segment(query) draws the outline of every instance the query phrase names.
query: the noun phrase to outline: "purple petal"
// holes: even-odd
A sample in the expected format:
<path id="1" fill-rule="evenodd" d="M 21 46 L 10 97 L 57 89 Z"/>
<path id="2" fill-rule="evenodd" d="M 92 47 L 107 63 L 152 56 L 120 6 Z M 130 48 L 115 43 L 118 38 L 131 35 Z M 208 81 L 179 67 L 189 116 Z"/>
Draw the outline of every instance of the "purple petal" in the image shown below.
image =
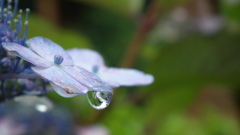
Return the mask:
<path id="1" fill-rule="evenodd" d="M 106 92 L 111 93 L 113 92 L 112 89 L 103 83 L 100 78 L 93 74 L 94 73 L 89 72 L 86 70 L 80 67 L 74 66 L 73 67 L 67 66 L 62 66 L 62 69 L 68 74 L 81 84 L 89 89 L 89 91 L 92 90 L 102 92 Z"/>
<path id="2" fill-rule="evenodd" d="M 111 87 L 117 87 L 120 85 L 127 86 L 131 86 L 146 85 L 150 84 L 154 81 L 154 77 L 152 75 L 143 73 L 143 72 L 134 69 L 120 68 L 109 68 L 105 70 L 103 70 L 97 74 L 97 75 Z"/>
<path id="3" fill-rule="evenodd" d="M 68 50 L 67 51 L 72 58 L 74 62 L 75 65 L 82 67 L 87 70 L 91 72 L 93 72 L 93 67 L 95 66 L 99 68 L 101 68 L 105 67 L 103 58 L 102 57 L 98 52 L 88 49 L 79 49 L 76 48 Z"/>
<path id="4" fill-rule="evenodd" d="M 8 52 L 12 54 L 16 55 L 29 62 L 37 66 L 42 67 L 49 67 L 53 64 L 52 63 L 39 56 L 36 54 L 31 50 L 21 45 L 14 43 L 6 42 L 2 44 L 3 48 Z"/>
<path id="5" fill-rule="evenodd" d="M 47 80 L 51 83 L 61 88 L 62 89 L 64 89 L 66 93 L 71 94 L 86 94 L 88 92 L 88 88 L 84 87 L 83 85 L 79 83 L 69 75 L 63 71 L 60 67 L 56 66 L 52 66 L 48 68 L 44 68 L 38 67 L 34 66 L 36 67 L 32 67 L 33 71 L 37 73 L 38 75 Z"/>
<path id="6" fill-rule="evenodd" d="M 66 65 L 70 66 L 73 65 L 73 61 L 71 57 L 62 47 L 48 39 L 43 37 L 36 37 L 29 39 L 27 42 L 30 48 L 36 53 L 40 56 L 48 60 L 49 61 L 54 62 L 54 57 L 55 55 L 59 55 L 63 57 L 63 63 L 62 61 L 61 65 Z"/>

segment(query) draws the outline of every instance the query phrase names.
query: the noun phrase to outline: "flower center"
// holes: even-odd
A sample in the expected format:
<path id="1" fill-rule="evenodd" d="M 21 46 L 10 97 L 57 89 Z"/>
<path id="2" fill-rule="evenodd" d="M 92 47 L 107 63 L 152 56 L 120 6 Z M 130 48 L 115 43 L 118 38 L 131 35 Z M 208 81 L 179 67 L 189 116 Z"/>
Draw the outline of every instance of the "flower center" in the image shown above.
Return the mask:
<path id="1" fill-rule="evenodd" d="M 64 58 L 60 55 L 55 55 L 54 58 L 54 63 L 58 65 L 60 65 L 63 61 Z"/>
<path id="2" fill-rule="evenodd" d="M 95 65 L 94 67 L 93 65 L 92 72 L 96 74 L 98 72 L 99 68 L 99 67 Z"/>

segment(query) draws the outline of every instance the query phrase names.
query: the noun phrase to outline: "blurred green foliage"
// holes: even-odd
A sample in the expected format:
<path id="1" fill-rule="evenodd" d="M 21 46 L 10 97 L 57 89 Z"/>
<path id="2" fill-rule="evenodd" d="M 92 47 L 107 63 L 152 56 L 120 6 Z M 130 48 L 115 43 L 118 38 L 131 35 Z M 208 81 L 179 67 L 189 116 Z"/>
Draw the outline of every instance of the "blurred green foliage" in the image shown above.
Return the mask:
<path id="1" fill-rule="evenodd" d="M 98 9 L 91 9 L 87 11 L 88 13 L 86 19 L 87 19 L 86 23 L 80 21 L 79 19 L 79 22 L 73 22 L 71 26 L 70 27 L 75 29 L 85 34 L 91 41 L 93 48 L 100 52 L 103 56 L 105 61 L 108 66 L 118 66 L 119 62 L 124 54 L 126 48 L 132 38 L 135 31 L 137 27 L 136 26 L 135 21 L 130 18 L 104 10 Z M 79 25 L 79 23 L 83 23 L 82 25 Z"/>
<path id="2" fill-rule="evenodd" d="M 160 52 L 155 58 L 152 62 L 152 64 L 148 66 L 150 72 L 154 72 L 157 81 L 162 82 L 156 84 L 156 87 L 169 86 L 173 85 L 175 86 L 179 84 L 184 85 L 190 85 L 193 83 L 219 83 L 232 84 L 237 85 L 239 81 L 240 70 L 240 65 L 239 61 L 240 57 L 238 50 L 240 49 L 239 42 L 240 44 L 239 35 L 229 34 L 224 31 L 213 37 L 206 37 L 198 35 L 190 36 L 187 38 L 172 44 L 166 44 L 158 49 L 153 46 L 153 50 Z"/>
<path id="3" fill-rule="evenodd" d="M 238 22 L 238 26 L 240 22 L 239 23 L 240 19 L 240 4 L 234 4 L 234 0 L 232 4 L 230 0 L 220 0 L 222 1 L 221 4 L 221 12 L 223 13 L 224 17 L 225 17 L 230 20 L 232 20 L 232 19 Z"/>
<path id="4" fill-rule="evenodd" d="M 37 36 L 42 36 L 48 38 L 57 43 L 66 49 L 77 47 L 80 48 L 87 48 L 91 47 L 90 44 L 90 42 L 87 37 L 86 37 L 78 32 L 77 32 L 73 30 L 59 27 L 48 21 L 40 17 L 33 14 L 31 14 L 31 15 L 29 18 L 30 22 L 29 27 L 29 38 Z"/>
<path id="5" fill-rule="evenodd" d="M 144 1 L 145 0 L 123 0 L 119 1 L 107 0 L 100 0 L 102 1 L 96 0 L 72 0 L 74 1 L 81 2 L 85 2 L 91 5 L 92 5 L 113 11 L 119 13 L 127 15 L 134 15 L 140 11 L 143 5 Z"/>
<path id="6" fill-rule="evenodd" d="M 215 35 L 211 36 L 205 36 L 195 33 L 171 43 L 167 43 L 160 41 L 156 44 L 145 42 L 142 50 L 135 66 L 135 68 L 142 70 L 155 76 L 155 82 L 151 85 L 143 87 L 124 88 L 118 89 L 113 98 L 113 102 L 98 120 L 90 124 L 100 123 L 106 126 L 113 135 L 143 135 L 147 134 L 156 135 L 239 135 L 239 121 L 230 116 L 227 116 L 214 107 L 206 106 L 204 114 L 200 117 L 192 117 L 186 112 L 196 99 L 201 87 L 214 84 L 219 85 L 228 86 L 233 89 L 239 88 L 240 72 L 240 52 L 240 34 L 239 29 L 234 28 L 240 28 L 240 5 L 229 5 L 222 2 L 221 7 L 221 12 L 226 19 L 226 26 L 222 31 Z M 86 15 L 88 20 L 86 24 L 80 25 L 76 22 L 72 24 L 72 29 L 60 28 L 42 19 L 35 15 L 30 16 L 30 20 L 29 37 L 38 36 L 43 36 L 48 38 L 61 45 L 65 48 L 77 47 L 82 48 L 94 48 L 102 53 L 105 59 L 109 65 L 118 65 L 121 59 L 137 28 L 137 24 L 134 19 L 128 16 L 140 13 L 143 6 L 143 0 L 129 0 L 118 1 L 104 0 L 77 0 L 100 8 L 96 8 L 90 9 Z M 68 107 L 72 112 L 77 123 L 82 125 L 87 124 L 100 113 L 89 106 L 86 97 L 83 95 L 68 99 L 61 97 L 54 92 L 47 94 L 55 103 Z M 165 0 L 161 2 L 164 11 L 170 11 L 173 7 L 181 5 L 188 0 L 174 1 L 169 1 Z M 232 27 L 232 19 L 235 23 Z M 135 6 L 131 8 L 131 3 Z M 231 31 L 233 26 L 234 32 Z"/>

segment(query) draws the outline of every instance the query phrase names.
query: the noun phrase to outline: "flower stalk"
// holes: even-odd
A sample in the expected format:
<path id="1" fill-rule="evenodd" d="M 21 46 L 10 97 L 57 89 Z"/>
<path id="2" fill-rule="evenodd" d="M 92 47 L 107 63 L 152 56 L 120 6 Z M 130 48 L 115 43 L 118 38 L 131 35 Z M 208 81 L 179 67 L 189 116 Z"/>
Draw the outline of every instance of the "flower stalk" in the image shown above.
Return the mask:
<path id="1" fill-rule="evenodd" d="M 0 76 L 0 80 L 13 79 L 34 79 L 41 78 L 35 74 L 20 73 L 20 74 L 11 73 L 7 73 L 5 74 L 1 74 Z"/>

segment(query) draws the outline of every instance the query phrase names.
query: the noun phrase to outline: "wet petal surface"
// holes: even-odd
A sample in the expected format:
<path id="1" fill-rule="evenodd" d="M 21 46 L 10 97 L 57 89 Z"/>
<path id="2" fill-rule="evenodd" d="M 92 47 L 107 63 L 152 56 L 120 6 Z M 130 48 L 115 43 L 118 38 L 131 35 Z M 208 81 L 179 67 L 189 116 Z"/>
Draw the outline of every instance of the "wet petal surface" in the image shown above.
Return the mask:
<path id="1" fill-rule="evenodd" d="M 32 67 L 33 71 L 37 73 L 38 75 L 47 80 L 51 83 L 61 88 L 62 90 L 63 88 L 65 92 L 69 94 L 86 94 L 88 92 L 88 88 L 85 87 L 74 79 L 69 75 L 63 71 L 60 67 L 56 66 L 53 66 L 49 68 L 42 68 L 38 67 L 34 66 L 36 67 Z"/>
<path id="2" fill-rule="evenodd" d="M 92 91 L 107 92 L 112 93 L 112 92 L 111 88 L 104 84 L 99 77 L 98 77 L 92 73 L 80 67 L 76 66 L 71 67 L 69 66 L 62 66 L 61 68 L 68 74 L 81 84 L 89 89 L 89 91 L 94 90 Z"/>
<path id="3" fill-rule="evenodd" d="M 58 86 L 51 83 L 50 83 L 52 87 L 56 92 L 57 93 L 61 96 L 67 98 L 73 97 L 79 95 L 77 94 L 68 94 L 63 88 L 59 87 Z"/>
<path id="4" fill-rule="evenodd" d="M 46 38 L 42 37 L 35 37 L 28 40 L 27 43 L 32 50 L 40 56 L 48 60 L 49 61 L 54 62 L 54 59 L 55 55 L 59 55 L 63 57 L 63 63 L 62 61 L 61 65 L 66 65 L 70 66 L 73 65 L 73 61 L 71 57 L 62 47 L 50 40 Z"/>
<path id="5" fill-rule="evenodd" d="M 4 44 L 2 45 L 5 50 L 10 53 L 16 55 L 29 62 L 37 66 L 42 67 L 49 67 L 53 64 L 52 63 L 41 57 L 36 54 L 31 50 L 21 45 L 15 43 L 5 42 L 6 43 L 2 43 Z"/>

